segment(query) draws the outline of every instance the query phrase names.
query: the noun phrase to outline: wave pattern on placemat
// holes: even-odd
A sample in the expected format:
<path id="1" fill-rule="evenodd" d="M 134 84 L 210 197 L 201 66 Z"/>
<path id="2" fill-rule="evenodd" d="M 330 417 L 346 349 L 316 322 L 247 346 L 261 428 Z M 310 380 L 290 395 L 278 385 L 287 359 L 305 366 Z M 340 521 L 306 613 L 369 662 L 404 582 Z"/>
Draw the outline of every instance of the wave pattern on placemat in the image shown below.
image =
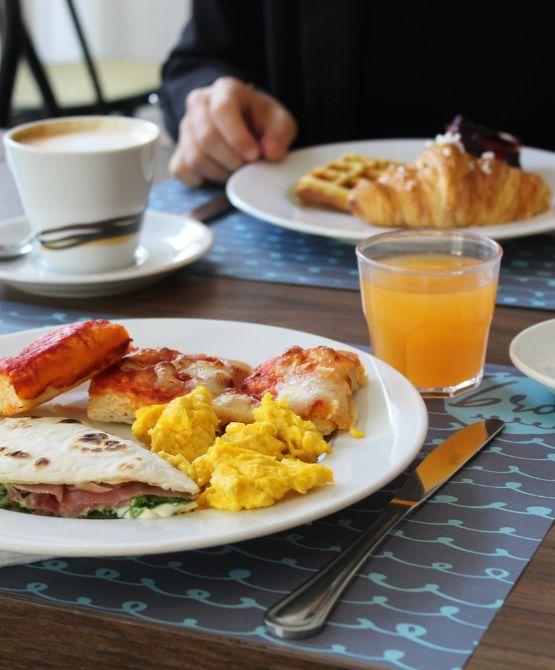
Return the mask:
<path id="1" fill-rule="evenodd" d="M 283 642 L 272 639 L 262 625 L 262 611 L 319 569 L 362 531 L 394 492 L 402 478 L 367 499 L 322 520 L 274 535 L 238 544 L 170 555 L 92 559 L 58 559 L 0 570 L 0 592 L 24 594 L 49 602 L 76 605 L 95 611 L 118 613 L 140 620 L 272 643 L 331 657 L 344 658 L 407 670 L 453 670 L 465 664 L 553 521 L 552 481 L 555 477 L 555 406 L 553 396 L 509 368 L 490 366 L 481 388 L 448 402 L 430 401 L 430 432 L 419 459 L 457 428 L 487 416 L 506 420 L 508 429 L 390 537 L 343 597 L 325 630 L 313 640 Z"/>
<path id="2" fill-rule="evenodd" d="M 186 270 L 208 275 L 223 276 L 252 280 L 333 288 L 358 290 L 358 272 L 352 244 L 341 243 L 334 239 L 299 233 L 268 224 L 239 211 L 233 211 L 210 226 L 215 234 L 216 242 L 211 252 L 204 258 Z M 542 309 L 555 309 L 555 237 L 543 235 L 502 242 L 504 253 L 497 299 L 497 304 Z M 151 208 L 178 213 L 182 213 L 203 203 L 218 192 L 216 188 L 191 190 L 175 180 L 165 180 L 153 189 L 150 202 Z"/>

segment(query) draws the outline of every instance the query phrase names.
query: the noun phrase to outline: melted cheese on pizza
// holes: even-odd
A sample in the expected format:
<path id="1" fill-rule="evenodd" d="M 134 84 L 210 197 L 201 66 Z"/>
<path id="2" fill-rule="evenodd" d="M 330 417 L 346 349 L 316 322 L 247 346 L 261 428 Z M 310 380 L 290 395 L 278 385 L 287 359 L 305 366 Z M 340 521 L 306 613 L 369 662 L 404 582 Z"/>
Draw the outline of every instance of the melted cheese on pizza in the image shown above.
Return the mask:
<path id="1" fill-rule="evenodd" d="M 118 364 L 113 366 L 100 375 L 91 383 L 89 394 L 89 416 L 94 419 L 133 422 L 134 412 L 142 406 L 167 403 L 175 398 L 186 395 L 198 386 L 205 386 L 214 397 L 229 389 L 237 389 L 252 369 L 244 363 L 198 354 L 184 354 L 168 348 L 157 349 L 149 348 L 131 350 Z"/>
<path id="2" fill-rule="evenodd" d="M 253 410 L 268 391 L 276 398 L 285 399 L 292 410 L 304 419 L 313 421 L 323 434 L 328 434 L 337 429 L 349 429 L 356 421 L 356 406 L 352 397 L 353 392 L 366 383 L 365 370 L 357 354 L 321 346 L 308 349 L 293 346 L 282 355 L 261 364 L 244 381 L 240 390 L 224 392 L 214 402 L 215 411 L 223 422 L 233 421 L 248 422 L 253 420 L 252 415 Z"/>
<path id="3" fill-rule="evenodd" d="M 246 364 L 204 355 L 183 354 L 171 349 L 136 349 L 127 354 L 119 363 L 95 378 L 91 384 L 89 403 L 89 415 L 91 419 L 134 422 L 134 411 L 144 406 L 166 403 L 177 397 L 188 394 L 198 385 L 206 386 L 213 397 L 213 407 L 223 427 L 230 422 L 249 423 L 253 421 L 253 411 L 268 391 L 275 398 L 284 398 L 292 410 L 304 419 L 313 421 L 322 434 L 328 434 L 337 429 L 349 429 L 356 421 L 356 406 L 353 400 L 353 392 L 367 382 L 364 368 L 356 354 L 322 346 L 309 349 L 293 346 L 282 355 L 263 363 L 250 374 L 250 368 Z"/>

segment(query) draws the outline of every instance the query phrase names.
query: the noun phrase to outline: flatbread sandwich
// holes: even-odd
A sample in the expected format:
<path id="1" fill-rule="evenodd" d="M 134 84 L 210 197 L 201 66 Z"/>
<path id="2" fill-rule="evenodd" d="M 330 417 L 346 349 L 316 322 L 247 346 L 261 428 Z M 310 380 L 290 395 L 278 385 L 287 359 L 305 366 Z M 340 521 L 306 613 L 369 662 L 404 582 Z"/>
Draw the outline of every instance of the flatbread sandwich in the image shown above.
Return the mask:
<path id="1" fill-rule="evenodd" d="M 129 440 L 125 440 L 95 429 L 76 419 L 56 417 L 0 418 L 0 508 L 46 515 L 79 518 L 154 518 L 171 516 L 195 509 L 198 488 L 192 480 L 154 453 Z"/>

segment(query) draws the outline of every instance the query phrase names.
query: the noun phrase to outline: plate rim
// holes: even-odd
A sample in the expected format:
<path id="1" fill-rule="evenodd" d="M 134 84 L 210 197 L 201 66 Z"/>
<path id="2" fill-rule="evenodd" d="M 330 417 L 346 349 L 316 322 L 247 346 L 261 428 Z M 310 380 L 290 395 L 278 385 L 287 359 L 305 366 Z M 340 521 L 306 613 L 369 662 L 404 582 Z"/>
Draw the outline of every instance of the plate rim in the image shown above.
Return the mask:
<path id="1" fill-rule="evenodd" d="M 193 321 L 201 325 L 218 324 L 222 323 L 275 330 L 321 338 L 328 345 L 342 347 L 367 357 L 371 366 L 389 374 L 389 378 L 403 385 L 404 391 L 410 395 L 415 408 L 416 430 L 410 447 L 396 465 L 371 486 L 351 493 L 338 505 L 323 504 L 323 512 L 300 511 L 294 514 L 294 520 L 278 516 L 277 521 L 272 522 L 263 533 L 244 527 L 240 533 L 234 532 L 234 538 L 225 536 L 217 541 L 200 538 L 187 538 L 186 543 L 182 539 L 169 537 L 162 542 L 156 539 L 155 544 L 145 544 L 145 540 L 130 542 L 120 546 L 98 544 L 92 552 L 90 548 L 82 549 L 77 547 L 65 548 L 45 542 L 28 542 L 9 539 L 7 547 L 0 528 L 0 538 L 3 543 L 3 549 L 9 552 L 21 552 L 36 555 L 91 556 L 120 556 L 132 554 L 146 555 L 200 549 L 262 537 L 289 529 L 305 523 L 317 520 L 346 508 L 378 491 L 398 476 L 414 459 L 421 449 L 425 441 L 428 429 L 428 412 L 423 399 L 416 389 L 401 373 L 369 353 L 355 346 L 307 331 L 244 321 L 233 321 L 221 319 L 157 318 L 136 318 L 117 320 L 124 326 L 130 328 L 138 322 L 158 322 L 166 321 L 191 323 Z M 0 348 L 4 341 L 22 334 L 34 336 L 50 331 L 57 326 L 42 327 L 17 331 L 0 335 Z M 104 524 L 112 521 L 86 520 L 90 524 Z M 0 516 L 14 513 L 0 509 Z M 76 523 L 84 520 L 68 519 L 64 521 Z M 231 512 L 216 510 L 220 514 L 236 514 Z M 33 519 L 41 519 L 37 515 Z"/>
<path id="2" fill-rule="evenodd" d="M 149 216 L 158 217 L 177 223 L 186 224 L 202 233 L 202 237 L 199 240 L 199 249 L 194 253 L 178 260 L 174 258 L 163 265 L 145 269 L 144 265 L 135 265 L 113 271 L 103 273 L 75 274 L 52 273 L 48 276 L 33 279 L 17 277 L 10 273 L 9 260 L 4 267 L 0 266 L 0 281 L 12 286 L 63 286 L 69 283 L 87 286 L 131 282 L 170 273 L 179 268 L 190 264 L 206 255 L 214 245 L 214 236 L 212 232 L 205 224 L 185 215 L 148 208 L 145 212 L 145 218 Z M 18 216 L 4 219 L 0 223 L 10 223 L 16 221 L 27 221 L 27 216 L 23 214 Z M 148 251 L 148 247 L 140 240 L 139 247 L 143 247 Z M 29 253 L 25 258 L 29 261 Z M 23 259 L 13 259 L 17 262 Z"/>
<path id="3" fill-rule="evenodd" d="M 514 365 L 524 374 L 533 380 L 555 392 L 555 377 L 550 377 L 532 367 L 521 358 L 517 350 L 523 339 L 526 339 L 533 331 L 545 328 L 547 324 L 552 324 L 555 328 L 555 318 L 551 318 L 532 325 L 518 333 L 512 340 L 509 347 L 509 356 Z"/>
<path id="4" fill-rule="evenodd" d="M 276 214 L 265 212 L 245 201 L 236 189 L 236 183 L 251 172 L 257 169 L 258 165 L 269 165 L 264 160 L 244 165 L 230 176 L 226 184 L 226 194 L 231 203 L 238 209 L 262 221 L 297 232 L 310 234 L 339 240 L 351 243 L 358 242 L 383 232 L 398 230 L 403 228 L 375 226 L 369 226 L 368 235 L 359 234 L 354 232 L 339 233 L 335 228 L 331 229 L 325 226 L 305 221 L 297 221 Z M 469 230 L 478 234 L 486 234 L 494 239 L 501 240 L 512 239 L 550 232 L 555 229 L 555 205 L 550 210 L 542 214 L 552 214 L 550 221 L 534 221 L 535 216 L 526 219 L 488 226 L 477 226 L 453 229 L 456 230 Z M 327 143 L 294 149 L 288 155 L 296 155 L 318 149 L 327 149 L 332 150 L 336 148 L 338 152 L 348 150 L 340 148 L 349 145 L 356 145 L 392 142 L 406 142 L 414 145 L 425 141 L 430 138 L 416 138 L 384 138 Z M 526 145 L 521 149 L 536 151 L 552 156 L 555 165 L 555 152 L 540 148 Z M 514 231 L 505 227 L 515 225 L 526 225 L 526 229 Z M 280 165 L 272 163 L 272 168 Z M 347 151 L 357 150 L 353 147 Z M 483 232 L 486 227 L 487 233 Z M 255 173 L 252 178 L 256 177 Z"/>

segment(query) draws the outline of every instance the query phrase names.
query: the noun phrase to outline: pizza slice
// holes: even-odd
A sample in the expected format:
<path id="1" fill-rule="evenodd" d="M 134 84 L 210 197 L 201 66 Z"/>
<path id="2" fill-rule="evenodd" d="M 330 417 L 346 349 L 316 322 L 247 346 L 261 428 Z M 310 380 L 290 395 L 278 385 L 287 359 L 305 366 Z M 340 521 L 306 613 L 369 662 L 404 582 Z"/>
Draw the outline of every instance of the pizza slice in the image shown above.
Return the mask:
<path id="1" fill-rule="evenodd" d="M 93 420 L 133 423 L 136 410 L 145 406 L 166 403 L 175 398 L 187 394 L 200 385 L 207 386 L 213 396 L 213 406 L 222 426 L 234 421 L 248 423 L 253 421 L 252 412 L 266 393 L 287 400 L 289 407 L 302 418 L 312 420 L 323 435 L 327 435 L 337 429 L 349 429 L 355 423 L 357 410 L 352 393 L 367 382 L 364 367 L 356 354 L 323 346 L 306 349 L 297 346 L 289 349 L 282 355 L 263 363 L 253 371 L 246 363 L 198 354 L 183 354 L 173 349 L 132 349 L 115 365 L 93 379 L 89 392 L 88 417 Z"/>
<path id="2" fill-rule="evenodd" d="M 200 385 L 207 387 L 214 398 L 230 389 L 239 389 L 243 381 L 251 371 L 250 366 L 241 362 L 208 356 L 203 354 L 185 354 L 169 348 L 135 348 L 130 351 L 115 365 L 96 377 L 91 384 L 89 391 L 88 415 L 91 420 L 133 423 L 136 410 L 145 406 L 166 403 L 177 397 L 184 396 Z"/>
<path id="3" fill-rule="evenodd" d="M 356 354 L 323 346 L 305 349 L 294 345 L 282 355 L 260 364 L 243 382 L 240 389 L 222 393 L 214 402 L 215 411 L 223 422 L 236 421 L 247 422 L 252 420 L 252 410 L 266 393 L 270 392 L 274 398 L 284 398 L 294 412 L 304 419 L 311 420 L 322 434 L 326 435 L 337 429 L 350 429 L 356 420 L 357 410 L 352 393 L 366 383 L 366 375 L 364 367 Z"/>
<path id="4" fill-rule="evenodd" d="M 18 356 L 0 359 L 0 415 L 9 416 L 28 410 L 45 402 L 84 382 L 119 360 L 128 348 L 131 340 L 124 326 L 100 319 L 69 325 L 55 330 L 40 338 L 25 348 Z"/>

